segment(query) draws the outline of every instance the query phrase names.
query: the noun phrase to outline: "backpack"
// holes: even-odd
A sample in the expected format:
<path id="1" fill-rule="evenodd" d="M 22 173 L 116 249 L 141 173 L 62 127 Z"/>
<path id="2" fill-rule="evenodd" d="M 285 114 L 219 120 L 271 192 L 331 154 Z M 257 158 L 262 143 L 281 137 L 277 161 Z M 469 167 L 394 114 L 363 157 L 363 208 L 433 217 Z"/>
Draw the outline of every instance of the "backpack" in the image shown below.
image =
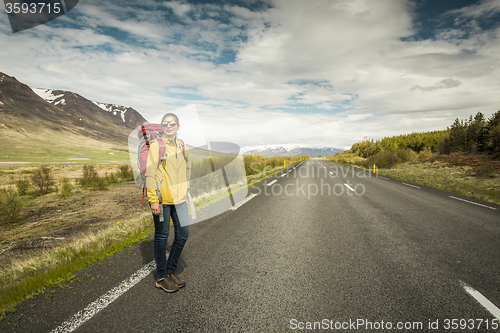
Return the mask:
<path id="1" fill-rule="evenodd" d="M 138 187 L 143 189 L 142 200 L 142 204 L 144 207 L 144 199 L 146 187 L 146 179 L 145 175 L 147 166 L 147 160 L 151 141 L 156 140 L 159 145 L 159 152 L 158 167 L 166 158 L 166 145 L 162 137 L 163 130 L 162 129 L 161 124 L 153 124 L 149 123 L 141 126 L 138 131 L 139 144 L 138 147 L 138 156 L 137 161 L 139 173 Z M 188 189 L 189 187 L 189 164 L 185 152 L 185 143 L 179 138 L 178 138 L 182 151 L 183 156 L 187 163 L 188 177 Z"/>

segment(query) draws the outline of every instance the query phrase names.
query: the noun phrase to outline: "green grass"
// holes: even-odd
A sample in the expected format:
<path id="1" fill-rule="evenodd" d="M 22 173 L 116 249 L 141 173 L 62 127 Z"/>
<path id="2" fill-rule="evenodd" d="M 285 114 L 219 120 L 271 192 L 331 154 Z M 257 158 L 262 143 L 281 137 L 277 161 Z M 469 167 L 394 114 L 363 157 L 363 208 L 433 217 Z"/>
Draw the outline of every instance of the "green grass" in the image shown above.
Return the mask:
<path id="1" fill-rule="evenodd" d="M 12 134 L 6 133 L 2 138 L 2 144 L 0 147 L 0 162 L 45 163 L 64 163 L 71 162 L 70 158 L 88 158 L 87 162 L 129 161 L 129 157 L 127 143 L 125 142 L 121 145 L 113 143 L 103 142 L 98 141 L 79 136 L 58 136 L 56 133 L 50 136 L 30 134 L 29 141 L 29 148 L 26 147 L 26 140 L 19 140 L 18 134 Z"/>
<path id="2" fill-rule="evenodd" d="M 43 291 L 47 287 L 63 282 L 69 282 L 75 278 L 72 274 L 85 268 L 100 260 L 144 239 L 154 231 L 148 214 L 138 219 L 133 219 L 77 241 L 69 245 L 57 249 L 26 262 L 21 263 L 16 267 L 0 273 L 0 307 L 2 311 L 2 317 L 11 310 L 19 303 Z"/>
<path id="3" fill-rule="evenodd" d="M 435 188 L 448 192 L 465 196 L 500 205 L 500 174 L 493 174 L 488 177 L 480 177 L 474 176 L 474 171 L 471 167 L 463 166 L 449 166 L 448 164 L 439 162 L 425 162 L 423 163 L 410 163 L 400 164 L 390 169 L 379 169 L 379 175 L 389 176 L 403 181 Z"/>

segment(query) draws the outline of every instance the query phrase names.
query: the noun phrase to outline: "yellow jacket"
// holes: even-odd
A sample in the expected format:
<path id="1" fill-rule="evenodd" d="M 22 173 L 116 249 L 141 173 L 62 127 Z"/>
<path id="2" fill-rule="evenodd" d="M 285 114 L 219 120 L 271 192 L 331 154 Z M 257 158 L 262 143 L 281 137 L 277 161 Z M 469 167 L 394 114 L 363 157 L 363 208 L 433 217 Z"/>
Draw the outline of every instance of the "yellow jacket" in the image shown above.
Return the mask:
<path id="1" fill-rule="evenodd" d="M 150 204 L 160 203 L 157 193 L 157 189 L 160 190 L 163 204 L 173 205 L 182 203 L 187 200 L 188 180 L 187 167 L 187 163 L 182 152 L 182 148 L 178 139 L 168 139 L 164 136 L 162 136 L 166 146 L 166 158 L 158 166 L 160 144 L 155 140 L 150 143 L 150 149 L 148 154 L 146 174 L 145 172 L 147 193 Z M 185 152 L 187 158 L 188 152 L 185 146 Z"/>

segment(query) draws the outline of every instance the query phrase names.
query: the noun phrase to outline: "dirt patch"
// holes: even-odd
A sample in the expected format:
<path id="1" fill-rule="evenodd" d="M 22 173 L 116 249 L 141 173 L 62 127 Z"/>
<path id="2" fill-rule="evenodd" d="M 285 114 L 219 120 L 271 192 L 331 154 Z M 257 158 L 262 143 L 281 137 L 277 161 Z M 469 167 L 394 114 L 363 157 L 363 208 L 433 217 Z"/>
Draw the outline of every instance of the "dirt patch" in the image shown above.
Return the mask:
<path id="1" fill-rule="evenodd" d="M 142 190 L 138 188 L 134 182 L 109 185 L 107 190 L 97 191 L 91 189 L 77 188 L 65 199 L 55 192 L 40 197 L 30 198 L 24 198 L 25 202 L 19 223 L 10 225 L 6 224 L 0 225 L 0 269 L 10 266 L 14 259 L 22 259 L 34 256 L 52 248 L 71 242 L 77 239 L 106 228 L 110 225 L 141 215 L 149 211 L 149 205 L 142 207 Z M 78 177 L 78 167 L 59 168 L 54 174 L 58 178 L 65 174 L 73 173 L 73 177 Z M 99 168 L 100 173 L 111 172 L 115 166 L 109 166 L 107 170 Z M 16 170 L 15 179 L 28 171 L 26 170 Z"/>

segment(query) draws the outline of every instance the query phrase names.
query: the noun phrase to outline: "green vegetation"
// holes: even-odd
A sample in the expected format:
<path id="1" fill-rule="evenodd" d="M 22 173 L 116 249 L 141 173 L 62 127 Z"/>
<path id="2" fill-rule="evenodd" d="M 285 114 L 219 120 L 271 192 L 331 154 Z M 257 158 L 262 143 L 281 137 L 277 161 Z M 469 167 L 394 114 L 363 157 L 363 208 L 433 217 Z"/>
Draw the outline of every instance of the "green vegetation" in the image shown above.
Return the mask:
<path id="1" fill-rule="evenodd" d="M 373 158 L 362 165 L 367 165 L 379 162 L 379 166 L 390 168 L 399 163 L 404 162 L 413 161 L 422 151 L 427 157 L 432 153 L 437 153 L 442 155 L 453 153 L 485 153 L 497 159 L 500 155 L 500 109 L 486 121 L 482 112 L 478 112 L 474 117 L 470 116 L 469 119 L 463 120 L 455 119 L 455 122 L 447 129 L 443 131 L 439 131 L 420 133 L 414 133 L 384 138 L 376 141 L 371 140 L 353 144 L 349 151 L 364 159 Z"/>
<path id="2" fill-rule="evenodd" d="M 102 259 L 146 238 L 153 231 L 149 214 L 124 222 L 95 234 L 86 235 L 77 241 L 26 261 L 17 265 L 11 269 L 0 272 L 0 307 L 3 313 L 12 309 L 18 303 L 44 290 L 45 288 L 74 278 L 72 274 Z"/>
<path id="3" fill-rule="evenodd" d="M 17 190 L 19 196 L 27 195 L 31 187 L 31 184 L 29 180 L 25 178 L 21 179 L 19 179 L 15 181 L 16 186 Z"/>
<path id="4" fill-rule="evenodd" d="M 67 177 L 63 177 L 62 182 L 61 180 L 60 195 L 63 197 L 68 197 L 71 193 L 74 188 L 70 181 Z"/>
<path id="5" fill-rule="evenodd" d="M 354 144 L 349 151 L 337 154 L 327 159 L 335 162 L 361 166 L 371 169 L 375 164 L 378 169 L 379 174 L 393 177 L 401 180 L 438 188 L 446 191 L 500 204 L 499 180 L 500 174 L 500 162 L 496 161 L 500 158 L 500 111 L 496 111 L 487 121 L 480 111 L 473 117 L 463 120 L 456 119 L 447 130 L 422 133 L 415 133 L 384 138 L 376 141 L 370 140 Z"/>
<path id="6" fill-rule="evenodd" d="M 71 288 L 60 283 L 70 283 L 77 280 L 72 274 L 99 260 L 143 239 L 153 231 L 149 211 L 139 217 L 124 220 L 94 234 L 86 234 L 75 242 L 63 245 L 48 252 L 27 259 L 17 260 L 0 272 L 0 307 L 2 311 L 2 318 L 6 313 L 13 312 L 16 304 L 39 293 L 44 293 L 45 288 L 55 285 Z M 11 189 L 8 193 L 19 202 L 38 201 L 37 205 L 42 205 L 41 210 L 45 207 L 43 199 L 50 196 L 55 200 L 63 200 L 76 191 L 97 187 L 95 179 L 100 179 L 106 184 L 111 184 L 115 182 L 130 181 L 134 179 L 132 171 L 129 165 L 120 165 L 117 172 L 99 176 L 98 171 L 94 165 L 86 165 L 74 184 L 66 177 L 60 178 L 58 188 L 59 197 L 52 193 L 41 195 L 30 192 L 29 188 L 33 187 L 29 180 L 25 183 L 16 181 L 12 175 L 5 181 L 16 184 L 17 190 Z M 285 161 L 291 166 L 305 157 L 284 158 L 265 158 L 253 156 L 245 156 L 244 160 L 249 174 L 247 184 L 242 184 L 235 192 L 281 170 Z M 201 161 L 193 170 L 198 177 L 208 170 L 212 170 L 212 161 Z M 229 162 L 229 156 L 218 156 L 213 159 L 214 168 L 219 168 Z M 209 198 L 199 199 L 197 203 L 198 207 L 202 206 L 221 198 L 221 192 Z M 17 172 L 16 176 L 27 174 L 39 174 L 39 169 L 34 171 L 22 169 Z M 40 172 L 43 175 L 53 175 L 56 168 L 50 169 Z M 18 211 L 17 222 L 26 217 L 22 213 L 22 207 Z M 51 227 L 58 228 L 67 222 L 61 221 Z M 2 222 L 11 223 L 9 218 L 2 215 Z M 226 170 L 231 176 L 237 170 L 229 168 Z M 81 205 L 91 205 L 88 200 L 81 200 Z M 8 251 L 9 247 L 2 246 L 1 251 Z M 45 178 L 44 184 L 49 183 L 50 176 Z M 36 212 L 37 208 L 31 207 L 32 211 Z M 34 228 L 30 228 L 30 232 L 36 232 Z M 4 201 L 2 195 L 2 205 L 8 201 Z M 2 206 L 2 212 L 8 211 Z M 52 294 L 48 293 L 46 297 L 50 298 Z M 5 175 L 14 172 L 10 170 Z M 21 187 L 29 189 L 24 191 Z M 32 202 L 28 205 L 36 205 Z"/>
<path id="7" fill-rule="evenodd" d="M 126 164 L 121 165 L 118 172 L 114 173 L 107 174 L 107 173 L 103 176 L 99 176 L 94 166 L 89 164 L 83 166 L 83 173 L 82 177 L 78 178 L 77 181 L 78 184 L 83 187 L 89 187 L 95 190 L 106 190 L 110 184 L 118 183 L 121 181 L 130 181 L 134 180 L 133 172 L 132 171 L 130 165 Z"/>
<path id="8" fill-rule="evenodd" d="M 398 165 L 390 169 L 382 169 L 378 171 L 380 175 L 384 175 L 407 182 L 431 187 L 445 191 L 493 203 L 500 204 L 499 178 L 500 172 L 488 166 L 488 161 L 483 160 L 475 166 L 472 161 L 464 161 L 468 157 L 461 154 L 454 154 L 449 157 L 463 161 L 460 165 L 455 164 L 452 160 L 438 160 L 413 163 L 407 163 Z"/>
<path id="9" fill-rule="evenodd" d="M 299 156 L 283 157 L 285 156 L 277 157 L 265 157 L 261 156 L 245 155 L 244 158 L 244 163 L 247 177 L 248 176 L 259 174 L 275 168 L 281 166 L 283 166 L 286 161 L 288 166 L 289 165 L 296 163 L 304 159 L 309 158 L 309 156 Z"/>
<path id="10" fill-rule="evenodd" d="M 0 162 L 19 163 L 67 163 L 76 160 L 83 160 L 89 163 L 104 162 L 125 161 L 129 161 L 129 153 L 127 143 L 106 142 L 98 139 L 84 136 L 75 133 L 67 132 L 63 135 L 57 132 L 44 129 L 35 132 L 29 131 L 20 132 L 3 128 L 2 131 L 2 145 L 0 145 Z M 26 140 L 29 140 L 29 148 L 26 147 Z"/>
<path id="11" fill-rule="evenodd" d="M 21 211 L 23 204 L 19 197 L 18 192 L 11 187 L 7 188 L 0 189 L 0 223 L 4 223 L 11 224 L 16 223 L 19 219 Z"/>
<path id="12" fill-rule="evenodd" d="M 44 195 L 48 193 L 52 190 L 52 186 L 54 185 L 54 180 L 51 169 L 46 166 L 42 166 L 34 172 L 31 176 L 31 181 L 35 189 L 34 194 L 39 195 Z"/>
<path id="13" fill-rule="evenodd" d="M 353 144 L 348 152 L 338 154 L 327 159 L 342 162 L 348 162 L 368 167 L 374 164 L 381 168 L 391 168 L 400 163 L 426 160 L 434 154 L 445 155 L 452 153 L 477 154 L 485 154 L 493 158 L 500 158 L 500 109 L 487 120 L 480 111 L 474 117 L 470 116 L 467 120 L 456 119 L 452 125 L 446 130 L 386 137 L 378 141 L 369 140 Z"/>

